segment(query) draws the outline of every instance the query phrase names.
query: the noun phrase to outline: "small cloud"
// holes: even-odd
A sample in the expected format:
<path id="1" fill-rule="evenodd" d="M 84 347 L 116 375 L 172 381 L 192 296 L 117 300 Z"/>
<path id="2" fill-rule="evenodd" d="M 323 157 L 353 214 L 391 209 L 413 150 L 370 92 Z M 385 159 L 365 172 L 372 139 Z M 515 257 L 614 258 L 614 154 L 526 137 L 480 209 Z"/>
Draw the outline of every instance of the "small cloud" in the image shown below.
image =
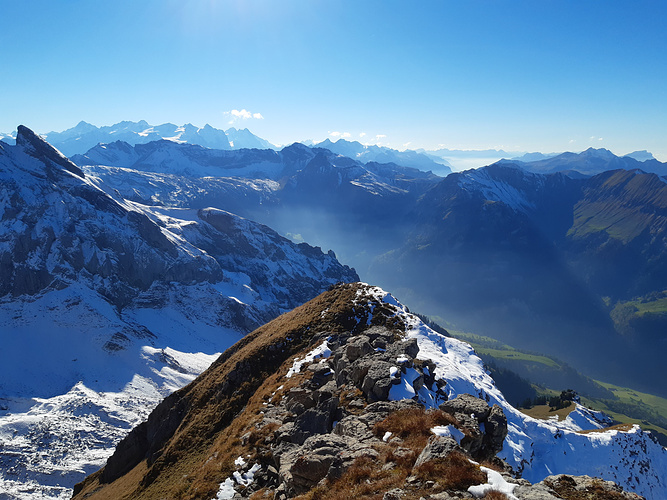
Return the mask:
<path id="1" fill-rule="evenodd" d="M 408 142 L 404 144 L 403 143 L 403 148 L 406 149 L 413 143 L 410 141 Z"/>
<path id="2" fill-rule="evenodd" d="M 362 138 L 366 136 L 366 133 L 365 132 L 361 132 L 359 135 L 360 138 Z"/>
<path id="3" fill-rule="evenodd" d="M 572 144 L 576 143 L 576 140 L 575 139 L 571 139 L 570 138 L 569 143 Z"/>
<path id="4" fill-rule="evenodd" d="M 341 132 L 335 131 L 333 132 L 329 132 L 329 135 L 336 138 L 347 138 L 351 137 L 351 134 L 347 132 Z"/>
<path id="5" fill-rule="evenodd" d="M 229 124 L 232 124 L 240 120 L 257 119 L 262 120 L 264 118 L 261 113 L 253 113 L 245 109 L 240 110 L 234 109 L 233 110 L 224 112 L 223 115 L 231 117 L 230 118 Z"/>
<path id="6" fill-rule="evenodd" d="M 588 139 L 591 141 L 603 141 L 603 138 L 601 137 L 592 136 Z"/>
<path id="7" fill-rule="evenodd" d="M 597 139 L 600 141 L 603 141 L 603 138 L 601 137 Z"/>
<path id="8" fill-rule="evenodd" d="M 376 140 L 383 139 L 387 137 L 385 134 L 378 134 L 375 136 Z"/>

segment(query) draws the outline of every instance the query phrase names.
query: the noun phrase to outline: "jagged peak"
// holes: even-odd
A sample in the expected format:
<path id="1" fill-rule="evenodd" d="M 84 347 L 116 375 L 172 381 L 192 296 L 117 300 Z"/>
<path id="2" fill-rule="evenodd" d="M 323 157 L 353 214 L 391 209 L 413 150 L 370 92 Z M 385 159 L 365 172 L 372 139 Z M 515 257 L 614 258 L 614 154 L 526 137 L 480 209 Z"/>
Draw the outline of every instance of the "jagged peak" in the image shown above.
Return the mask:
<path id="1" fill-rule="evenodd" d="M 85 178 L 85 174 L 71 161 L 45 140 L 30 129 L 23 125 L 18 125 L 16 141 L 17 146 L 21 146 L 28 154 L 36 158 L 44 160 L 49 160 L 51 164 L 54 164 L 81 178 Z"/>

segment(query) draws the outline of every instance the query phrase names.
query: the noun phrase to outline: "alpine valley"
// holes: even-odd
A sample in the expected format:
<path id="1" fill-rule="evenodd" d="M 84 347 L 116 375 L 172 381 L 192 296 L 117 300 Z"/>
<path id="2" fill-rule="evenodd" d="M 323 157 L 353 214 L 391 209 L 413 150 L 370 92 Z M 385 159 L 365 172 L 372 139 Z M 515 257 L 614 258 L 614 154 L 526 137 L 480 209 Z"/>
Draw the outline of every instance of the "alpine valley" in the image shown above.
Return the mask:
<path id="1" fill-rule="evenodd" d="M 415 316 L 386 290 L 441 323 L 561 358 L 589 376 L 664 397 L 667 308 L 667 166 L 644 153 L 618 157 L 605 149 L 503 160 L 482 168 L 452 173 L 441 152 L 399 151 L 343 141 L 275 147 L 246 130 L 125 122 L 101 129 L 83 122 L 73 129 L 41 137 L 21 125 L 0 150 L 0 499 L 74 498 L 262 498 L 374 496 L 389 498 L 481 498 L 493 489 L 519 499 L 582 498 L 577 491 L 603 498 L 667 498 L 667 451 L 638 426 L 616 425 L 606 416 L 576 403 L 566 420 L 537 420 L 514 409 L 470 346 Z"/>

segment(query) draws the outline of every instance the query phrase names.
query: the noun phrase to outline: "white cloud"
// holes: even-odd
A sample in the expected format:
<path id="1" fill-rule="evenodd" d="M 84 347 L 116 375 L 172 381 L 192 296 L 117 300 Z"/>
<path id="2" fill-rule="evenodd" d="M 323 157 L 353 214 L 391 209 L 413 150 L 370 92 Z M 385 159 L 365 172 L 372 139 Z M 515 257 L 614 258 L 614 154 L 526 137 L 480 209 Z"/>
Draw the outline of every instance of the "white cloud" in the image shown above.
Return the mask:
<path id="1" fill-rule="evenodd" d="M 256 119 L 262 120 L 264 118 L 261 113 L 253 113 L 245 109 L 240 110 L 234 109 L 233 110 L 224 112 L 223 114 L 230 117 L 229 125 L 241 120 Z"/>
<path id="2" fill-rule="evenodd" d="M 359 135 L 360 138 L 362 138 L 366 136 L 366 133 L 365 132 L 361 132 Z"/>
<path id="3" fill-rule="evenodd" d="M 335 138 L 347 138 L 351 137 L 351 134 L 347 132 L 341 132 L 335 131 L 333 132 L 329 132 L 329 135 Z"/>
<path id="4" fill-rule="evenodd" d="M 375 136 L 376 140 L 382 139 L 388 137 L 384 134 L 378 134 Z"/>
<path id="5" fill-rule="evenodd" d="M 576 143 L 576 140 L 575 139 L 571 139 L 570 138 L 569 143 L 572 144 Z"/>

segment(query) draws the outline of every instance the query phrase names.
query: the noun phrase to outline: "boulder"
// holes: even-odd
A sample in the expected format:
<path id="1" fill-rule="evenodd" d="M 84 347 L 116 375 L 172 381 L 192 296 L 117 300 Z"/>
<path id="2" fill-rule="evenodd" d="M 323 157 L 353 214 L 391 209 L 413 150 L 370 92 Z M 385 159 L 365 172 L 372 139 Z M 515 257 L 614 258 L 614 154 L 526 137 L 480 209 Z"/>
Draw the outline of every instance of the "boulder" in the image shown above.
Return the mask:
<path id="1" fill-rule="evenodd" d="M 442 403 L 439 407 L 442 410 L 453 415 L 460 413 L 473 416 L 480 422 L 486 420 L 490 412 L 490 408 L 487 402 L 470 394 L 461 394 L 453 399 Z"/>
<path id="2" fill-rule="evenodd" d="M 461 451 L 461 447 L 456 442 L 453 438 L 446 436 L 434 436 L 430 437 L 428 442 L 418 457 L 413 467 L 418 467 L 427 462 L 437 459 L 444 458 L 454 450 Z"/>

